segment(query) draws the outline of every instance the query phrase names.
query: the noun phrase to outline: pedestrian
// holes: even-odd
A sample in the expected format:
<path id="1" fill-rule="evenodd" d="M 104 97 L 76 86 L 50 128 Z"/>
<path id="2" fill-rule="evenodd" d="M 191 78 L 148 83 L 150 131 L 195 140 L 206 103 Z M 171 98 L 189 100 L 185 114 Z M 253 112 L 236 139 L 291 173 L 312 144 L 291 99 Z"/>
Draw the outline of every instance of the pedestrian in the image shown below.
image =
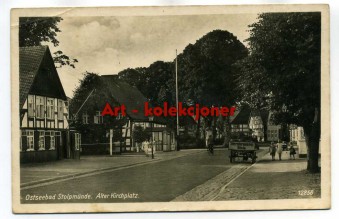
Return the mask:
<path id="1" fill-rule="evenodd" d="M 213 136 L 211 135 L 210 134 L 207 138 L 207 147 L 209 152 L 213 155 L 214 154 L 213 147 Z"/>
<path id="2" fill-rule="evenodd" d="M 279 158 L 279 160 L 283 160 L 281 158 L 283 150 L 282 146 L 282 142 L 281 144 L 280 140 L 278 140 L 277 147 L 277 151 Z"/>
<path id="3" fill-rule="evenodd" d="M 292 155 L 294 160 L 295 160 L 295 158 L 296 150 L 294 148 L 292 142 L 291 145 L 289 149 L 290 153 L 290 159 L 292 159 Z"/>
<path id="4" fill-rule="evenodd" d="M 142 143 L 142 147 L 146 155 L 147 158 L 149 155 L 149 149 L 150 143 L 148 139 Z"/>
<path id="5" fill-rule="evenodd" d="M 270 150 L 270 154 L 272 157 L 272 161 L 276 160 L 275 159 L 276 151 L 276 146 L 272 141 L 271 143 Z"/>

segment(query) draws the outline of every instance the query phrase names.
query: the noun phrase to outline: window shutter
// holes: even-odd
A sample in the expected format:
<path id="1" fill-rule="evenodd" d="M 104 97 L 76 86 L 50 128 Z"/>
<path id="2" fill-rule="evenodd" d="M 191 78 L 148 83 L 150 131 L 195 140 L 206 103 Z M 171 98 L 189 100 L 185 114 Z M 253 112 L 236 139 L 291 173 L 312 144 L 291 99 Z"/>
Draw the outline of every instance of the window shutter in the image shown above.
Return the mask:
<path id="1" fill-rule="evenodd" d="M 28 145 L 27 140 L 27 136 L 21 136 L 22 150 L 22 151 L 26 151 L 27 149 L 27 143 Z"/>
<path id="2" fill-rule="evenodd" d="M 34 131 L 34 150 L 36 150 L 36 152 L 39 148 L 39 132 L 38 131 Z"/>

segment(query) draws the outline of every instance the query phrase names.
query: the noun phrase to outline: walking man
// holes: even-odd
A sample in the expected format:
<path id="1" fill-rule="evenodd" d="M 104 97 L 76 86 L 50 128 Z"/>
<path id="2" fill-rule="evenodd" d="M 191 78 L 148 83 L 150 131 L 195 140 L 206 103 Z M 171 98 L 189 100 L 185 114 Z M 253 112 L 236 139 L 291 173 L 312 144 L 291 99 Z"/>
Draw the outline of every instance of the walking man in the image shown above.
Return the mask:
<path id="1" fill-rule="evenodd" d="M 290 159 L 292 159 L 292 155 L 294 160 L 295 160 L 295 156 L 296 152 L 294 148 L 292 142 L 289 149 L 290 153 Z"/>
<path id="2" fill-rule="evenodd" d="M 276 146 L 272 141 L 270 148 L 270 154 L 272 157 L 272 161 L 276 160 L 275 159 L 276 150 Z"/>
<path id="3" fill-rule="evenodd" d="M 282 143 L 281 144 L 280 140 L 278 140 L 277 147 L 277 151 L 279 158 L 279 160 L 283 160 L 281 158 L 283 150 Z"/>

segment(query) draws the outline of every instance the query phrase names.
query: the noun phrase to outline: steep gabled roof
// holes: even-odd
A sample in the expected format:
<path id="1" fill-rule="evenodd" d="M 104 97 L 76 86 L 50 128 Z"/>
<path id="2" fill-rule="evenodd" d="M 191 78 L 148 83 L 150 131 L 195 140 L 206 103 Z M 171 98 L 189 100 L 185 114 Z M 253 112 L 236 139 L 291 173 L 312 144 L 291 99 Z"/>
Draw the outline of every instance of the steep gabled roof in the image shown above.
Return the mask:
<path id="1" fill-rule="evenodd" d="M 47 48 L 47 46 L 35 46 L 31 47 L 20 47 L 19 52 L 19 82 L 20 104 L 20 108 L 22 107 L 32 85 L 35 77 L 37 73 L 43 58 L 46 52 Z"/>
<path id="2" fill-rule="evenodd" d="M 269 119 L 269 111 L 267 110 L 261 110 L 260 113 L 262 120 L 264 124 L 268 124 L 267 123 Z"/>
<path id="3" fill-rule="evenodd" d="M 249 122 L 249 121 L 251 114 L 251 110 L 250 108 L 245 106 L 240 109 L 240 111 L 232 121 L 231 124 L 248 124 Z"/>
<path id="4" fill-rule="evenodd" d="M 66 96 L 64 91 L 59 77 L 57 72 L 50 52 L 48 46 L 34 46 L 30 47 L 19 47 L 19 95 L 20 107 L 21 109 L 28 94 L 32 92 L 38 95 L 43 95 L 46 93 L 52 97 L 60 98 L 66 100 Z M 37 80 L 36 81 L 37 75 L 39 75 Z"/>
<path id="5" fill-rule="evenodd" d="M 148 117 L 144 116 L 144 103 L 149 101 L 136 87 L 132 86 L 125 82 L 121 80 L 115 75 L 102 75 L 101 77 L 104 82 L 107 86 L 111 95 L 117 102 L 126 106 L 126 112 L 128 116 L 135 120 L 142 121 L 149 121 Z M 154 117 L 154 122 L 166 123 L 165 119 L 158 117 Z M 132 110 L 138 110 L 138 113 L 133 113 Z"/>
<path id="6" fill-rule="evenodd" d="M 261 119 L 264 124 L 267 124 L 269 117 L 269 111 L 267 110 L 251 110 L 250 107 L 246 106 L 243 106 L 235 117 L 231 122 L 231 124 L 248 124 L 251 116 L 260 116 Z"/>

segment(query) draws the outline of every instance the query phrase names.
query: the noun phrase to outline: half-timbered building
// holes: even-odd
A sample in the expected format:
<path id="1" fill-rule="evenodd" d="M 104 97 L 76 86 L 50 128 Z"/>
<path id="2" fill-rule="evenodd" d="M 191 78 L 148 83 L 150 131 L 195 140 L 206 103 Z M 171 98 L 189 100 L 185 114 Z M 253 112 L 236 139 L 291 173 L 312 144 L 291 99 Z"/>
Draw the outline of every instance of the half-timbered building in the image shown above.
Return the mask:
<path id="1" fill-rule="evenodd" d="M 81 110 L 78 106 L 73 113 L 77 114 L 77 129 L 82 135 L 82 139 L 81 150 L 83 155 L 96 154 L 105 154 L 109 153 L 110 138 L 113 138 L 113 152 L 116 153 L 137 151 L 137 145 L 133 138 L 133 131 L 136 126 L 140 126 L 150 134 L 150 139 L 154 142 L 156 151 L 166 151 L 175 150 L 174 132 L 166 126 L 167 121 L 160 117 L 149 117 L 144 115 L 144 103 L 149 101 L 136 87 L 132 86 L 118 78 L 117 75 L 102 75 L 97 78 L 99 82 L 88 96 L 84 95 L 81 99 L 74 99 L 71 101 L 81 103 Z M 120 114 L 112 117 L 108 115 L 102 117 L 101 113 L 107 101 L 112 107 L 116 107 L 124 105 L 126 108 L 126 116 Z M 100 95 L 105 92 L 105 97 Z"/>
<path id="2" fill-rule="evenodd" d="M 20 148 L 21 154 L 20 158 L 21 162 L 41 162 L 54 160 L 71 157 L 72 149 L 68 144 L 71 140 L 68 134 L 69 127 L 68 120 L 68 102 L 62 85 L 55 66 L 48 46 L 36 46 L 32 47 L 21 47 L 19 51 L 19 81 L 20 127 Z M 78 149 L 80 138 L 76 135 L 75 141 L 77 146 L 74 150 Z"/>

